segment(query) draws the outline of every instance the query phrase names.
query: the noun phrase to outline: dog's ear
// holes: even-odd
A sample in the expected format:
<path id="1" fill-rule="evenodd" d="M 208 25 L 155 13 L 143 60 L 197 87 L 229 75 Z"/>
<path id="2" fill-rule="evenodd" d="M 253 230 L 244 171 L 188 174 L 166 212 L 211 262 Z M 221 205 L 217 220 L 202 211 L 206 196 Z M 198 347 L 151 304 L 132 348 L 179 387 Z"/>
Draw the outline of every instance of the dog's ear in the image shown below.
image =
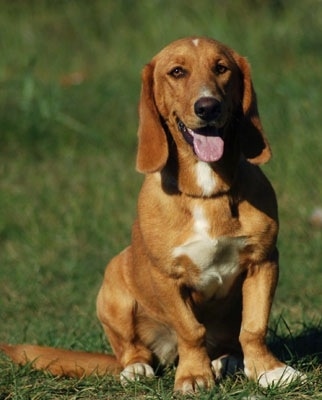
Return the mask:
<path id="1" fill-rule="evenodd" d="M 160 171 L 166 163 L 168 156 L 168 147 L 166 135 L 162 126 L 159 113 L 156 106 L 153 91 L 154 84 L 153 79 L 154 66 L 151 64 L 147 64 L 142 71 L 142 81 L 141 94 L 139 108 L 138 146 L 136 164 L 136 169 L 142 173 L 150 173 Z"/>
<path id="2" fill-rule="evenodd" d="M 235 55 L 235 58 L 239 67 L 242 77 L 242 112 L 243 114 L 241 124 L 241 148 L 244 155 L 251 163 L 258 164 L 262 164 L 268 161 L 271 157 L 271 150 L 268 142 L 265 136 L 260 119 L 257 107 L 256 95 L 253 86 L 249 64 L 245 58 Z"/>

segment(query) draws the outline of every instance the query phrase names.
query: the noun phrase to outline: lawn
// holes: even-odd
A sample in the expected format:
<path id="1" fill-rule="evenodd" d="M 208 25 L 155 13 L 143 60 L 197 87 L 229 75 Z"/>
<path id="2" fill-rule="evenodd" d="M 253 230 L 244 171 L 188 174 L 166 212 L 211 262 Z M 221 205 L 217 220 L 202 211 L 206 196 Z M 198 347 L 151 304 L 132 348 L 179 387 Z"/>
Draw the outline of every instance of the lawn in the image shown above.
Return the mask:
<path id="1" fill-rule="evenodd" d="M 321 318 L 322 296 L 322 227 L 310 224 L 311 213 L 322 205 L 322 151 L 321 128 L 322 84 L 321 65 L 322 3 L 318 0 L 253 0 L 235 1 L 201 0 L 197 2 L 178 0 L 105 1 L 101 0 L 5 0 L 0 3 L 0 276 L 0 342 L 20 343 L 25 342 L 93 351 L 108 351 L 108 346 L 95 315 L 95 299 L 107 261 L 129 243 L 131 226 L 136 210 L 136 198 L 143 178 L 135 170 L 137 115 L 141 68 L 157 51 L 176 38 L 198 34 L 217 38 L 249 58 L 262 119 L 275 156 L 264 168 L 278 194 L 281 226 L 279 241 L 281 257 L 281 273 L 270 325 L 269 341 L 278 356 L 308 373 L 308 382 L 302 385 L 295 384 L 286 389 L 261 389 L 241 376 L 225 380 L 210 393 L 202 393 L 194 398 L 242 399 L 260 398 L 275 399 L 322 399 L 322 325 Z M 61 379 L 13 365 L 0 355 L 0 399 L 172 399 L 173 369 L 167 370 L 163 378 L 143 382 L 123 389 L 115 378 Z"/>

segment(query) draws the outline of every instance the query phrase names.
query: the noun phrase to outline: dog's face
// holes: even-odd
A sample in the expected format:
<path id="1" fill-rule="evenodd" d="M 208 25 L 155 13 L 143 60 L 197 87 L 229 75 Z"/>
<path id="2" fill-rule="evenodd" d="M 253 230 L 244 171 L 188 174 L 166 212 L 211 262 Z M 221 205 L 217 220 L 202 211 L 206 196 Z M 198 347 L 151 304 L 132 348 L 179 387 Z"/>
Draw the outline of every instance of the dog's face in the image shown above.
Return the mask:
<path id="1" fill-rule="evenodd" d="M 184 141 L 191 146 L 198 159 L 207 162 L 216 162 L 223 157 L 225 129 L 231 123 L 233 114 L 240 104 L 242 89 L 241 75 L 237 63 L 229 50 L 217 42 L 208 40 L 192 39 L 175 42 L 167 47 L 156 56 L 154 60 L 155 65 L 154 72 L 154 95 L 156 106 L 160 114 L 171 129 L 176 141 L 182 146 Z"/>
<path id="2" fill-rule="evenodd" d="M 241 152 L 254 163 L 266 162 L 270 156 L 270 150 L 263 133 L 257 109 L 256 99 L 251 80 L 249 66 L 246 60 L 229 48 L 214 40 L 205 38 L 188 38 L 175 41 L 158 53 L 144 69 L 142 75 L 142 88 L 140 104 L 139 147 L 138 149 L 137 167 L 140 172 L 151 172 L 162 169 L 169 155 L 166 138 L 162 123 L 166 123 L 179 151 L 188 153 L 204 162 L 215 163 L 223 157 L 228 134 L 234 129 L 240 136 Z"/>

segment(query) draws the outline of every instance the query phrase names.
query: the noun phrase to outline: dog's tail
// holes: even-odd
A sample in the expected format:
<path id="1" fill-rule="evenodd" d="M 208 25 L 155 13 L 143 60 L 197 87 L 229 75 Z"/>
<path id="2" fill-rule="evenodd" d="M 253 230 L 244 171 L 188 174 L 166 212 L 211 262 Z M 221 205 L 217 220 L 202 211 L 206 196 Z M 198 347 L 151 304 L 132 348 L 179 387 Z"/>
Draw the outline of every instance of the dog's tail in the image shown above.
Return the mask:
<path id="1" fill-rule="evenodd" d="M 51 373 L 56 376 L 81 377 L 95 375 L 103 376 L 107 374 L 116 375 L 120 373 L 122 369 L 121 365 L 114 356 L 97 353 L 84 352 L 32 345 L 25 344 L 19 345 L 0 344 L 0 350 L 6 354 L 15 363 L 23 365 L 30 363 L 32 367 L 38 370 L 43 370 Z"/>

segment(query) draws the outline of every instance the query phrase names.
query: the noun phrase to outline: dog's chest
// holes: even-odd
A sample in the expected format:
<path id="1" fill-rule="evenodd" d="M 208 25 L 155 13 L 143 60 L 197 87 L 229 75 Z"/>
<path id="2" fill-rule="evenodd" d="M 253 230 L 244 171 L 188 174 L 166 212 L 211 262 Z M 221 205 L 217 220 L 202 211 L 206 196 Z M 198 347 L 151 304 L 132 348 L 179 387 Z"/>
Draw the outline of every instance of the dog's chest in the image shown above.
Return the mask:
<path id="1" fill-rule="evenodd" d="M 236 278 L 240 272 L 239 254 L 245 245 L 245 238 L 224 236 L 214 237 L 211 236 L 211 223 L 204 210 L 201 206 L 195 206 L 192 211 L 193 223 L 192 235 L 181 244 L 175 247 L 172 254 L 180 267 L 184 268 L 186 273 L 190 271 L 190 277 L 196 290 L 202 293 L 205 298 L 209 298 L 215 295 L 219 298 L 223 297 L 227 294 Z"/>

